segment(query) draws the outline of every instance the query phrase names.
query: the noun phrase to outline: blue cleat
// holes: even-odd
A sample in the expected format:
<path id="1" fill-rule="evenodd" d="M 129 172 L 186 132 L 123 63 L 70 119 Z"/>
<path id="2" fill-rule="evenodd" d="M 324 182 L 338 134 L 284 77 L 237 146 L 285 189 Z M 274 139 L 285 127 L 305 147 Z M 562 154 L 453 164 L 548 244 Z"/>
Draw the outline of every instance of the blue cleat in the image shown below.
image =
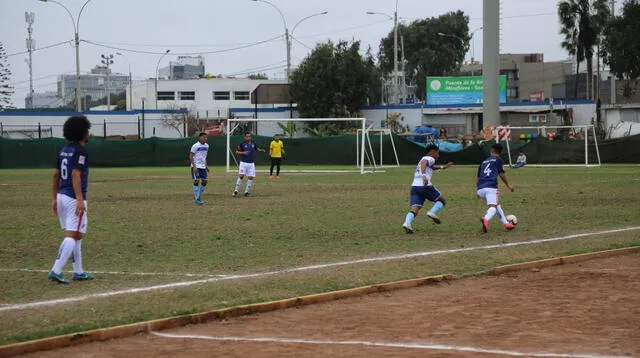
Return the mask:
<path id="1" fill-rule="evenodd" d="M 62 273 L 58 274 L 54 273 L 56 272 L 51 271 L 48 275 L 48 278 L 52 281 L 62 284 L 69 284 L 69 281 L 65 279 Z"/>
<path id="2" fill-rule="evenodd" d="M 86 272 L 84 272 L 80 274 L 75 273 L 73 274 L 72 279 L 74 281 L 85 281 L 92 280 L 96 277 Z"/>
<path id="3" fill-rule="evenodd" d="M 195 201 L 196 204 L 201 205 L 205 204 L 205 202 L 199 198 Z"/>

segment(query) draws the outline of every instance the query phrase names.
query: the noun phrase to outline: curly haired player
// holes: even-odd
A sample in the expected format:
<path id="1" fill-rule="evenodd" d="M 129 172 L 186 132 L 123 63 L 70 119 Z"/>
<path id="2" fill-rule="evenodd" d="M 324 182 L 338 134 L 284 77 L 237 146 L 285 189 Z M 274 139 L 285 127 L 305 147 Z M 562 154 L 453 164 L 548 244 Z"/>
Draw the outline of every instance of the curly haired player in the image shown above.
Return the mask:
<path id="1" fill-rule="evenodd" d="M 489 222 L 494 216 L 497 213 L 505 228 L 509 230 L 513 229 L 514 225 L 508 221 L 499 201 L 498 176 L 512 193 L 515 187 L 509 183 L 504 172 L 504 163 L 500 156 L 503 149 L 500 144 L 494 144 L 491 149 L 491 155 L 481 163 L 478 169 L 477 176 L 477 196 L 486 201 L 488 208 L 486 214 L 480 219 L 482 223 L 482 228 L 485 233 L 489 230 Z"/>

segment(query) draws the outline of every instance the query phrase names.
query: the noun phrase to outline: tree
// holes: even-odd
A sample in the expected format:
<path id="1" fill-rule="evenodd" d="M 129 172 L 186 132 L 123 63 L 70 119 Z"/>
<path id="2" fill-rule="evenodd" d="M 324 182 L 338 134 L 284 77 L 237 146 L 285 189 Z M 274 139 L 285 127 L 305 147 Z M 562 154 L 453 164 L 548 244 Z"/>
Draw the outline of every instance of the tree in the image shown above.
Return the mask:
<path id="1" fill-rule="evenodd" d="M 561 45 L 571 56 L 575 56 L 578 66 L 576 66 L 576 77 L 575 96 L 577 99 L 578 83 L 579 63 L 585 59 L 587 62 L 587 98 L 591 99 L 592 88 L 594 48 L 598 43 L 600 37 L 610 16 L 610 10 L 608 6 L 608 0 L 562 0 L 558 5 L 558 16 L 561 27 L 560 33 L 565 37 Z"/>
<path id="2" fill-rule="evenodd" d="M 14 94 L 14 90 L 12 86 L 8 84 L 11 76 L 11 72 L 7 60 L 7 54 L 1 41 L 0 43 L 0 110 L 14 108 L 12 104 L 11 97 Z"/>
<path id="3" fill-rule="evenodd" d="M 248 79 L 257 80 L 268 80 L 268 76 L 264 73 L 257 73 L 253 74 L 250 74 L 248 75 Z"/>
<path id="4" fill-rule="evenodd" d="M 605 64 L 609 65 L 612 73 L 620 80 L 625 80 L 623 91 L 623 96 L 629 98 L 634 94 L 631 82 L 637 80 L 640 76 L 640 41 L 637 34 L 640 34 L 640 1 L 636 0 L 628 0 L 623 7 L 622 14 L 611 19 L 604 32 L 602 54 Z"/>
<path id="5" fill-rule="evenodd" d="M 297 126 L 295 122 L 289 121 L 285 123 L 287 124 L 280 123 L 282 122 L 277 122 L 278 127 L 283 130 L 284 134 L 289 138 L 294 138 L 295 135 L 297 131 Z"/>
<path id="6" fill-rule="evenodd" d="M 360 55 L 360 41 L 349 42 L 341 41 L 336 44 L 330 41 L 325 43 L 318 44 L 308 57 L 304 59 L 298 68 L 292 74 L 290 79 L 293 101 L 297 103 L 300 118 L 327 118 L 350 117 L 357 115 L 359 109 L 368 104 L 372 104 L 380 95 L 380 77 L 370 48 L 364 55 Z M 336 129 L 345 127 L 347 122 L 329 122 L 330 126 Z M 311 128 L 319 128 L 324 122 L 312 122 L 307 125 Z M 333 130 L 322 132 L 331 134 Z"/>
<path id="7" fill-rule="evenodd" d="M 409 25 L 399 24 L 398 35 L 404 37 L 405 59 L 405 76 L 408 83 L 416 85 L 416 98 L 424 98 L 426 89 L 426 77 L 458 74 L 460 67 L 469 48 L 470 39 L 468 26 L 469 18 L 463 11 L 457 11 L 430 18 L 413 21 Z M 380 67 L 383 73 L 392 73 L 394 62 L 394 34 L 393 29 L 386 37 L 381 40 L 379 48 L 379 59 Z M 438 33 L 445 34 L 446 36 L 437 35 Z"/>

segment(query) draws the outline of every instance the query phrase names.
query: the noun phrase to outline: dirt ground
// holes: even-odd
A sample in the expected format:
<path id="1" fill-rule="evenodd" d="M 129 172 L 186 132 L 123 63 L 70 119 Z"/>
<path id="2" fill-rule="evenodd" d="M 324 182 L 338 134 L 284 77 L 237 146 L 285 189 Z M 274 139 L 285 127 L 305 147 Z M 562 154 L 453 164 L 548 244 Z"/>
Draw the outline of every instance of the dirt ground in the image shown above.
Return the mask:
<path id="1" fill-rule="evenodd" d="M 640 253 L 533 271 L 525 271 L 496 276 L 474 277 L 436 285 L 365 296 L 356 298 L 209 323 L 160 332 L 177 336 L 163 337 L 151 334 L 33 354 L 28 357 L 274 357 L 478 357 L 535 356 L 554 353 L 556 357 L 586 357 L 619 356 L 640 357 Z M 234 336 L 237 340 L 219 341 Z M 266 338 L 260 341 L 249 341 L 257 338 Z M 284 338 L 295 342 L 282 342 Z M 179 337 L 186 335 L 199 337 Z"/>

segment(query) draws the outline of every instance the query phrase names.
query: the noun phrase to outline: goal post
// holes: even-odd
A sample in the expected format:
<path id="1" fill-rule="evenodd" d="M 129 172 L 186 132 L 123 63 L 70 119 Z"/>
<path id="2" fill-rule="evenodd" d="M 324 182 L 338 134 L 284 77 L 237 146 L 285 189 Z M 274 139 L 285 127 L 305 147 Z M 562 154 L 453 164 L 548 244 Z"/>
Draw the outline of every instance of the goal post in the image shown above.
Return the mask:
<path id="1" fill-rule="evenodd" d="M 261 118 L 257 119 L 253 118 L 231 118 L 226 121 L 226 172 L 232 172 L 238 165 L 238 160 L 233 149 L 232 137 L 235 131 L 244 123 L 257 123 L 259 127 L 261 124 L 270 123 L 274 125 L 281 123 L 285 124 L 291 122 L 297 123 L 324 122 L 352 122 L 356 123 L 357 131 L 366 131 L 367 118 L 357 118 Z M 352 153 L 356 153 L 356 167 L 353 169 L 337 169 L 315 168 L 312 162 L 310 166 L 302 168 L 294 169 L 289 166 L 284 168 L 282 172 L 292 172 L 303 173 L 307 172 L 346 173 L 350 172 L 363 174 L 367 172 L 365 169 L 365 142 L 360 140 L 360 143 L 356 143 L 355 151 L 351 146 Z M 283 138 L 285 145 L 285 152 L 288 153 L 287 144 L 287 138 Z M 299 137 L 294 140 L 303 140 L 308 137 Z M 348 153 L 341 153 L 341 155 L 348 155 Z M 258 172 L 265 172 L 265 170 L 258 170 Z M 281 130 L 275 132 L 282 134 Z M 252 131 L 253 135 L 256 132 Z M 330 136 L 325 138 L 331 138 Z"/>
<path id="2" fill-rule="evenodd" d="M 528 141 L 539 138 L 545 138 L 552 153 L 556 153 L 558 157 L 567 156 L 571 153 L 575 153 L 578 157 L 580 151 L 579 146 L 583 146 L 584 152 L 584 163 L 532 163 L 527 160 L 526 167 L 573 167 L 577 166 L 590 167 L 596 167 L 601 166 L 601 161 L 595 127 L 594 125 L 572 125 L 574 126 L 561 125 L 555 126 L 551 125 L 547 126 L 506 126 L 497 128 L 505 128 L 509 129 L 515 139 L 519 138 Z M 511 148 L 511 140 L 504 140 L 508 154 L 509 166 L 513 166 Z M 497 137 L 496 140 L 504 139 Z"/>
<path id="3" fill-rule="evenodd" d="M 387 168 L 400 167 L 399 157 L 398 156 L 392 131 L 387 128 L 375 128 L 369 127 L 364 130 L 360 129 L 357 130 L 356 137 L 357 160 L 360 160 L 361 146 L 365 143 L 365 156 L 367 160 L 364 164 L 368 163 L 374 170 L 377 168 Z M 387 152 L 393 153 L 392 164 L 385 164 L 384 157 Z M 378 151 L 374 150 L 373 143 L 377 142 L 378 146 Z"/>

